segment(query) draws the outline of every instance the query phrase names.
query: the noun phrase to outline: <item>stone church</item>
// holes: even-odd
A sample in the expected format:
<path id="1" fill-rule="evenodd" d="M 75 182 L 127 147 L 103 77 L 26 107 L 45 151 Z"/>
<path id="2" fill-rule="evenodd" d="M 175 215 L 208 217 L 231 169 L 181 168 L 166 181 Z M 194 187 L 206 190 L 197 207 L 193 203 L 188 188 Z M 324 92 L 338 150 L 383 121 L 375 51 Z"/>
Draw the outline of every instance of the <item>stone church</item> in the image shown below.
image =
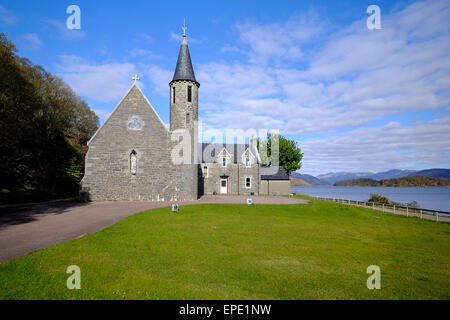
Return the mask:
<path id="1" fill-rule="evenodd" d="M 180 201 L 195 200 L 203 194 L 241 194 L 256 195 L 265 193 L 270 194 L 289 194 L 289 178 L 281 167 L 276 174 L 265 175 L 258 152 L 254 137 L 246 144 L 197 143 L 198 99 L 200 83 L 196 80 L 185 35 L 184 34 L 173 79 L 169 84 L 170 90 L 170 131 L 135 82 L 140 78 L 133 76 L 134 83 L 104 123 L 89 141 L 85 162 L 85 174 L 81 182 L 80 198 L 86 201 L 106 201 L 115 200 L 138 201 Z M 181 164 L 173 160 L 174 150 L 178 150 L 181 141 L 190 148 L 181 151 L 184 160 Z M 189 133 L 179 139 L 179 132 Z"/>

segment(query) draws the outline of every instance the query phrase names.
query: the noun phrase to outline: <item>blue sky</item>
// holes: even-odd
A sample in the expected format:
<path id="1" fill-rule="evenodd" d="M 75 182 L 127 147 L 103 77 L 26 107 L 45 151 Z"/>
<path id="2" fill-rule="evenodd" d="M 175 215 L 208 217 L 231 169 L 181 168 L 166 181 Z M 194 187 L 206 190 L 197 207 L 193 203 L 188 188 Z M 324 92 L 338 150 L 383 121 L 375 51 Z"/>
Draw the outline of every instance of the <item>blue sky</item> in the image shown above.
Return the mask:
<path id="1" fill-rule="evenodd" d="M 434 167 L 450 168 L 450 2 L 445 0 L 411 1 L 217 1 L 17 1 L 2 0 L 0 4 L 0 32 L 6 32 L 19 49 L 19 53 L 64 79 L 95 111 L 103 122 L 132 84 L 131 77 L 136 72 L 141 78 L 139 85 L 164 122 L 169 123 L 169 82 L 173 75 L 182 34 L 181 25 L 186 17 L 188 40 L 197 80 L 201 83 L 199 103 L 200 119 L 203 123 L 204 139 L 208 139 L 219 130 L 243 130 L 278 129 L 283 134 L 298 141 L 305 154 L 301 172 L 315 174 L 337 171 L 381 171 L 391 169 L 422 169 Z M 81 30 L 66 29 L 67 8 L 72 3 L 81 8 Z M 368 5 L 377 4 L 381 10 L 381 30 L 369 30 L 366 25 Z"/>

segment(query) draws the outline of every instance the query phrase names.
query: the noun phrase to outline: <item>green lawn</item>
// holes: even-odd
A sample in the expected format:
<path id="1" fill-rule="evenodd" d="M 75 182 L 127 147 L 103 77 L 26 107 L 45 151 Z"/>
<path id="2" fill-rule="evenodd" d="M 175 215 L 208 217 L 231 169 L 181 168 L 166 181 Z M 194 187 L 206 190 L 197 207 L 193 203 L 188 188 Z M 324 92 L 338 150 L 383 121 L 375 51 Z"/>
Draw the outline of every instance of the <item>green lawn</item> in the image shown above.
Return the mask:
<path id="1" fill-rule="evenodd" d="M 62 244 L 0 265 L 0 299 L 450 299 L 450 225 L 400 216 L 329 202 L 314 200 L 310 205 L 197 205 L 181 207 L 179 214 L 172 213 L 169 208 L 159 209 L 133 215 L 101 232 Z M 66 267 L 77 264 L 81 269 L 81 290 L 67 290 L 66 285 Z M 381 290 L 368 290 L 366 286 L 368 265 L 378 265 L 381 269 Z"/>

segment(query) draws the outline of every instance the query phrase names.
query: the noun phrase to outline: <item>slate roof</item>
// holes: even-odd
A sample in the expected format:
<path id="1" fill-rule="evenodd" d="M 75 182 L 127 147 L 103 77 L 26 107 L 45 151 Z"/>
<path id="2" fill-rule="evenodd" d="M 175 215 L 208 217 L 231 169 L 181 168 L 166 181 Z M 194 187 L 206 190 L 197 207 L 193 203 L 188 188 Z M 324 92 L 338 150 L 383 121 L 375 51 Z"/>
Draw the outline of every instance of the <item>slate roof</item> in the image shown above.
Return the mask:
<path id="1" fill-rule="evenodd" d="M 283 167 L 281 166 L 274 167 L 270 166 L 261 166 L 260 172 L 261 176 L 261 180 L 289 180 L 289 177 L 287 173 Z"/>
<path id="2" fill-rule="evenodd" d="M 242 154 L 249 148 L 249 144 L 237 144 L 215 143 L 199 143 L 198 149 L 199 163 L 217 163 L 217 157 L 220 152 L 225 148 L 231 156 L 232 163 L 242 163 Z M 251 150 L 252 154 L 257 158 L 256 152 L 253 150 Z"/>
<path id="3" fill-rule="evenodd" d="M 178 58 L 175 72 L 172 81 L 181 80 L 188 80 L 197 82 L 195 76 L 191 60 L 188 46 L 185 38 L 187 37 L 183 36 L 183 41 L 181 45 Z"/>

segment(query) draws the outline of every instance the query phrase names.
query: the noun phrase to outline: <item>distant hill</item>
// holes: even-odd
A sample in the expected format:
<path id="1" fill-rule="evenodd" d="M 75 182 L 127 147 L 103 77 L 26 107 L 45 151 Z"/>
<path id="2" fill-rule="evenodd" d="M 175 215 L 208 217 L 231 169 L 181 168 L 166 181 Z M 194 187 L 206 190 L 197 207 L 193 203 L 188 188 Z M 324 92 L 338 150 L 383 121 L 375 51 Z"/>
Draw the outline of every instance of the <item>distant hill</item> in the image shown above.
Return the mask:
<path id="1" fill-rule="evenodd" d="M 417 171 L 413 173 L 408 175 L 409 176 L 416 176 L 433 177 L 437 178 L 450 179 L 450 169 L 442 169 L 436 168 L 434 169 L 430 169 L 419 171 Z"/>
<path id="2" fill-rule="evenodd" d="M 327 183 L 329 182 L 317 178 L 311 175 L 307 174 L 302 174 L 295 172 L 291 174 L 291 177 L 298 179 L 300 179 L 304 181 L 310 185 L 328 185 L 331 183 Z"/>
<path id="3" fill-rule="evenodd" d="M 297 179 L 297 178 L 290 177 L 290 185 L 293 186 L 310 186 L 312 185 L 308 183 L 301 179 Z"/>
<path id="4" fill-rule="evenodd" d="M 366 176 L 365 178 L 373 179 L 375 180 L 390 179 L 417 175 L 416 173 L 419 171 L 411 170 L 404 170 L 394 169 L 389 171 L 381 172 L 377 173 Z"/>
<path id="5" fill-rule="evenodd" d="M 422 171 L 412 170 L 403 170 L 395 169 L 387 171 L 375 173 L 362 172 L 358 173 L 341 172 L 335 173 L 329 173 L 322 175 L 316 176 L 322 180 L 328 181 L 331 184 L 344 180 L 352 180 L 356 179 L 365 178 L 376 180 L 390 179 L 397 178 L 415 176 L 421 176 L 439 178 L 446 179 L 450 179 L 450 169 L 446 169 L 432 168 L 434 169 L 420 170 Z"/>
<path id="6" fill-rule="evenodd" d="M 363 178 L 347 180 L 339 181 L 334 184 L 334 186 L 367 186 L 390 187 L 439 187 L 450 186 L 450 179 L 445 179 L 432 177 L 416 176 L 410 177 L 405 177 L 390 179 L 376 180 L 367 178 Z"/>
<path id="7" fill-rule="evenodd" d="M 356 179 L 351 179 L 338 181 L 333 184 L 335 186 L 381 186 L 380 181 L 374 180 L 375 179 L 363 178 L 360 178 Z"/>
<path id="8" fill-rule="evenodd" d="M 376 181 L 405 177 L 420 176 L 447 179 L 450 179 L 450 169 L 432 168 L 434 169 L 420 170 L 407 170 L 395 169 L 377 173 L 367 172 L 352 173 L 350 172 L 332 172 L 325 174 L 318 175 L 317 177 L 307 174 L 302 174 L 295 172 L 290 175 L 293 177 L 302 180 L 312 185 L 328 185 L 333 184 L 339 181 L 361 179 L 367 179 L 378 180 Z"/>
<path id="9" fill-rule="evenodd" d="M 368 176 L 373 174 L 374 173 L 364 172 L 357 173 L 343 172 L 339 172 L 335 173 L 331 172 L 330 173 L 319 175 L 316 177 L 318 178 L 325 181 L 329 184 L 333 184 L 338 181 L 345 180 L 364 178 Z"/>

